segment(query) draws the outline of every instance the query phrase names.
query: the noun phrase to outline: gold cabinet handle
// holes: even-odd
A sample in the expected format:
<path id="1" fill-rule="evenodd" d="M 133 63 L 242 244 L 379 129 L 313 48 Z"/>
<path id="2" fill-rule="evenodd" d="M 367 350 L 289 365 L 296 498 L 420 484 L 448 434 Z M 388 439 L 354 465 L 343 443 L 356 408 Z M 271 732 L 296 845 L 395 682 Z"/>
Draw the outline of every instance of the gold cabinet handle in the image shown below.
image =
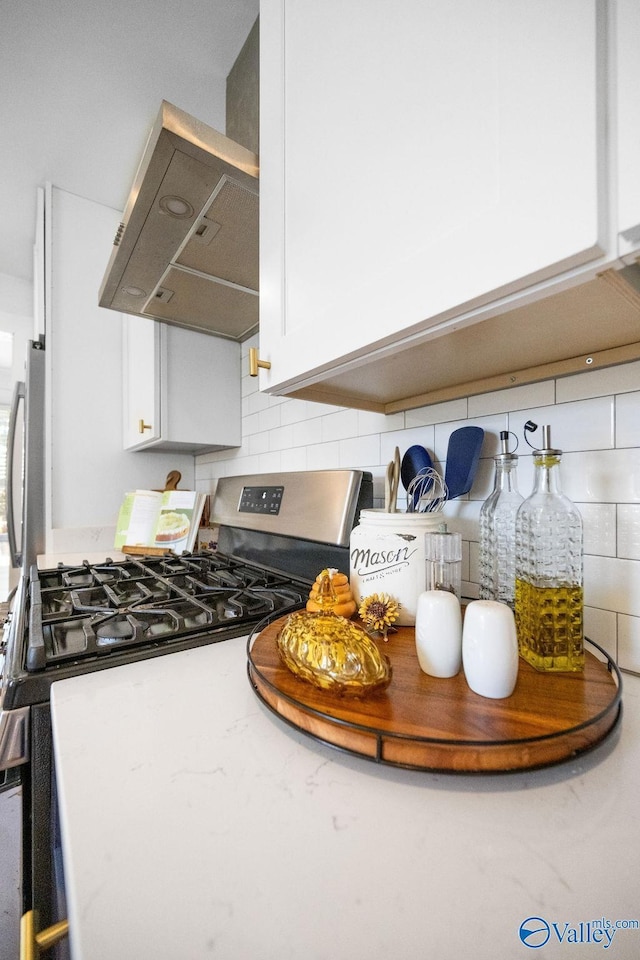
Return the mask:
<path id="1" fill-rule="evenodd" d="M 258 348 L 253 347 L 249 349 L 249 372 L 251 377 L 255 377 L 258 376 L 258 368 L 271 369 L 271 362 L 259 359 L 258 354 Z"/>
<path id="2" fill-rule="evenodd" d="M 20 934 L 20 960 L 39 960 L 41 952 L 48 950 L 68 934 L 69 928 L 68 920 L 59 921 L 42 931 L 36 932 L 38 921 L 37 911 L 30 910 L 21 917 Z"/>
<path id="3" fill-rule="evenodd" d="M 142 417 L 138 422 L 139 434 L 143 434 L 145 430 L 152 430 L 152 425 L 145 423 Z"/>

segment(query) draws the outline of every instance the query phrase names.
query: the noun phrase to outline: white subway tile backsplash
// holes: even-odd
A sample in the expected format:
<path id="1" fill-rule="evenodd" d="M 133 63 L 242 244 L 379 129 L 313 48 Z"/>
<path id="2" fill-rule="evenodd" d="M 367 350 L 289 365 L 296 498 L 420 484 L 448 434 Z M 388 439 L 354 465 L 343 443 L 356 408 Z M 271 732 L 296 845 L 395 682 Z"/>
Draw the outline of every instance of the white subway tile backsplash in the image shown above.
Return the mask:
<path id="1" fill-rule="evenodd" d="M 636 447 L 640 442 L 640 392 L 619 395 L 615 399 L 616 423 L 616 447 Z"/>
<path id="2" fill-rule="evenodd" d="M 405 421 L 407 428 L 430 425 L 445 422 L 466 420 L 468 415 L 468 400 L 464 398 L 406 411 Z"/>
<path id="3" fill-rule="evenodd" d="M 618 615 L 618 663 L 621 668 L 636 673 L 640 673 L 640 618 Z"/>
<path id="4" fill-rule="evenodd" d="M 270 449 L 270 433 L 264 432 L 249 435 L 248 440 L 248 451 L 249 455 L 267 453 Z"/>
<path id="5" fill-rule="evenodd" d="M 442 519 L 463 537 L 463 597 L 474 600 L 478 595 L 479 511 L 493 487 L 494 457 L 499 450 L 499 430 L 512 430 L 518 438 L 518 486 L 524 498 L 532 492 L 534 473 L 532 453 L 522 434 L 525 421 L 551 424 L 552 445 L 564 450 L 560 470 L 563 491 L 578 505 L 584 520 L 585 574 L 585 632 L 619 660 L 621 667 L 640 673 L 640 362 L 441 403 L 389 416 L 259 393 L 257 380 L 244 373 L 249 364 L 242 360 L 243 446 L 196 457 L 196 482 L 199 489 L 214 490 L 217 478 L 224 475 L 335 468 L 369 469 L 374 478 L 374 506 L 383 507 L 385 469 L 397 445 L 402 456 L 414 443 L 427 447 L 437 469 L 444 470 L 449 434 L 457 427 L 472 423 L 483 427 L 486 435 L 478 471 L 470 496 L 446 504 Z M 243 358 L 258 341 L 257 335 L 242 345 Z M 541 429 L 528 436 L 534 447 L 541 441 Z M 398 504 L 404 509 L 407 497 L 401 484 Z"/>
<path id="6" fill-rule="evenodd" d="M 463 580 L 461 584 L 461 597 L 463 601 L 469 601 L 479 599 L 479 586 L 477 583 Z"/>
<path id="7" fill-rule="evenodd" d="M 321 417 L 321 440 L 323 443 L 335 440 L 341 440 L 357 436 L 358 434 L 358 416 L 356 410 L 350 409 L 331 413 Z"/>
<path id="8" fill-rule="evenodd" d="M 638 390 L 640 383 L 640 362 L 635 362 L 616 366 L 604 369 L 598 369 L 559 379 L 556 386 L 556 399 L 558 403 L 589 398 L 609 394 L 616 394 Z"/>
<path id="9" fill-rule="evenodd" d="M 248 474 L 253 473 L 266 472 L 260 465 L 261 458 L 260 455 L 242 455 L 224 462 L 223 467 L 218 476 L 231 476 Z"/>
<path id="10" fill-rule="evenodd" d="M 493 458 L 488 458 L 482 457 L 479 462 L 477 470 L 472 487 L 469 493 L 469 499 L 479 500 L 483 502 L 493 492 L 495 477 L 495 464 Z"/>
<path id="11" fill-rule="evenodd" d="M 214 468 L 222 461 L 226 460 L 240 448 L 233 448 L 233 450 L 226 449 L 217 451 L 212 451 L 198 456 L 195 461 L 196 477 L 198 474 L 198 470 L 201 466 L 210 465 L 208 464 L 215 465 Z"/>
<path id="12" fill-rule="evenodd" d="M 258 392 L 258 383 L 256 378 L 252 378 L 247 374 L 241 377 L 241 395 L 243 398 Z M 245 368 L 243 363 L 243 369 Z"/>
<path id="13" fill-rule="evenodd" d="M 282 459 L 280 450 L 275 452 L 266 453 L 259 455 L 259 469 L 257 472 L 261 473 L 278 472 L 282 470 Z"/>
<path id="14" fill-rule="evenodd" d="M 269 401 L 269 406 L 280 406 L 284 404 L 288 404 L 293 401 L 288 398 L 283 396 L 272 394 L 267 394 Z"/>
<path id="15" fill-rule="evenodd" d="M 247 406 L 247 413 L 249 414 L 258 413 L 269 408 L 270 406 L 270 396 L 256 390 L 248 394 L 245 398 Z"/>
<path id="16" fill-rule="evenodd" d="M 566 452 L 573 451 L 607 449 L 614 446 L 614 414 L 613 397 L 609 396 L 540 408 L 531 408 L 510 414 L 509 419 L 510 429 L 516 433 L 522 446 L 524 438 L 524 425 L 529 419 L 538 425 L 538 430 L 528 434 L 528 441 L 535 446 L 542 444 L 542 426 L 546 424 L 551 426 L 551 445 Z"/>
<path id="17" fill-rule="evenodd" d="M 294 447 L 296 448 L 281 450 L 281 470 L 289 472 L 308 471 L 307 450 L 305 447 Z"/>
<path id="18" fill-rule="evenodd" d="M 404 426 L 405 417 L 404 413 L 391 414 L 387 415 L 369 411 L 357 411 L 357 433 L 361 436 L 377 433 L 386 433 L 393 431 L 401 430 Z"/>
<path id="19" fill-rule="evenodd" d="M 341 469 L 340 456 L 340 442 L 334 440 L 334 442 L 311 445 L 307 447 L 307 461 L 309 470 L 335 469 Z"/>
<path id="20" fill-rule="evenodd" d="M 631 616 L 640 616 L 640 563 L 630 560 L 584 555 L 584 586 L 585 604 L 605 610 L 614 611 Z"/>
<path id="21" fill-rule="evenodd" d="M 448 529 L 452 532 L 460 533 L 465 541 L 479 540 L 478 524 L 481 502 L 460 499 L 447 502 L 442 512 L 443 521 L 447 523 Z"/>
<path id="22" fill-rule="evenodd" d="M 373 506 L 376 509 L 382 509 L 385 504 L 385 475 L 386 471 L 381 467 L 378 467 L 371 470 L 373 482 L 373 497 L 374 501 Z"/>
<path id="23" fill-rule="evenodd" d="M 321 432 L 319 419 L 309 420 L 291 423 L 292 429 L 292 442 L 293 446 L 313 446 L 320 442 Z"/>
<path id="24" fill-rule="evenodd" d="M 617 557 L 631 559 L 640 561 L 640 504 L 621 504 L 617 505 Z"/>
<path id="25" fill-rule="evenodd" d="M 609 611 L 600 610 L 596 608 L 585 606 L 584 611 L 583 626 L 584 636 L 592 640 L 604 649 L 613 660 L 617 659 L 616 622 L 616 614 Z M 606 659 L 596 651 L 594 647 L 586 644 L 586 649 L 601 659 Z"/>
<path id="26" fill-rule="evenodd" d="M 640 503 L 640 448 L 570 453 L 563 455 L 561 466 L 562 490 L 571 500 L 582 502 L 615 502 Z"/>
<path id="27" fill-rule="evenodd" d="M 280 415 L 281 411 L 280 406 L 275 407 L 269 407 L 261 411 L 257 414 L 259 423 L 259 428 L 261 432 L 275 429 L 281 425 L 281 420 Z"/>
<path id="28" fill-rule="evenodd" d="M 367 463 L 380 463 L 380 439 L 378 434 L 373 434 L 365 437 L 357 437 L 340 441 L 340 466 L 347 469 L 361 469 L 361 465 Z"/>
<path id="29" fill-rule="evenodd" d="M 518 449 L 517 478 L 517 487 L 524 499 L 532 493 L 534 484 L 535 474 L 535 469 L 532 456 L 529 452 L 525 452 L 529 449 L 521 443 Z"/>
<path id="30" fill-rule="evenodd" d="M 399 447 L 401 459 L 408 449 L 415 445 L 423 446 L 433 458 L 434 452 L 434 426 L 423 426 L 414 428 L 390 431 L 381 435 L 381 455 L 383 463 L 389 462 L 394 454 L 395 446 Z"/>
<path id="31" fill-rule="evenodd" d="M 584 553 L 589 554 L 616 557 L 616 509 L 614 504 L 576 503 L 583 520 L 583 533 Z"/>
<path id="32" fill-rule="evenodd" d="M 555 394 L 553 381 L 543 381 L 538 383 L 533 383 L 474 396 L 469 398 L 469 409 L 468 416 L 470 420 L 480 417 L 494 414 L 550 405 L 554 403 Z"/>
<path id="33" fill-rule="evenodd" d="M 343 411 L 344 407 L 310 401 L 307 401 L 307 411 L 308 417 L 313 418 L 320 416 L 325 416 L 333 413 L 337 413 Z"/>
<path id="34" fill-rule="evenodd" d="M 293 447 L 293 426 L 289 424 L 288 425 L 279 427 L 269 431 L 267 435 L 268 439 L 268 449 L 272 451 L 289 449 Z"/>
<path id="35" fill-rule="evenodd" d="M 261 428 L 260 421 L 260 417 L 259 413 L 254 413 L 244 417 L 242 423 L 242 433 L 243 439 L 248 436 L 260 432 Z"/>
<path id="36" fill-rule="evenodd" d="M 282 425 L 303 422 L 309 419 L 308 405 L 305 401 L 292 399 L 284 402 L 281 407 L 281 421 Z"/>

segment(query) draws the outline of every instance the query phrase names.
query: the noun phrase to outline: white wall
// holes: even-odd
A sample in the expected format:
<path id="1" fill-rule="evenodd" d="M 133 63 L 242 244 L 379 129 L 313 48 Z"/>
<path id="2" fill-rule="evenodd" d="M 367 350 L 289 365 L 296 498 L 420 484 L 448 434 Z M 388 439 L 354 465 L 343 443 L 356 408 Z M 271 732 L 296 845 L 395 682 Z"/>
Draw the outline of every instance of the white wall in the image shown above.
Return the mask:
<path id="1" fill-rule="evenodd" d="M 614 655 L 622 668 L 640 672 L 640 362 L 464 399 L 388 416 L 296 400 L 277 398 L 258 392 L 256 379 L 248 377 L 248 348 L 257 344 L 257 337 L 243 344 L 243 445 L 239 448 L 196 458 L 196 486 L 213 493 L 216 479 L 224 475 L 332 468 L 366 469 L 373 473 L 376 506 L 383 506 L 385 468 L 397 444 L 402 454 L 413 443 L 425 445 L 442 468 L 450 431 L 468 422 L 484 427 L 486 434 L 479 471 L 470 496 L 446 506 L 450 529 L 462 532 L 464 544 L 463 593 L 470 599 L 478 596 L 478 520 L 480 507 L 493 488 L 493 455 L 498 452 L 498 434 L 503 429 L 515 431 L 519 439 L 519 489 L 525 497 L 531 492 L 533 477 L 532 457 L 522 435 L 525 421 L 551 424 L 553 444 L 564 451 L 561 474 L 564 492 L 580 507 L 584 522 L 585 578 L 585 632 Z"/>
<path id="2" fill-rule="evenodd" d="M 183 475 L 182 487 L 189 488 L 194 483 L 194 461 L 191 455 L 123 451 L 122 314 L 98 307 L 98 294 L 119 219 L 119 212 L 54 187 L 52 191 L 52 285 L 46 336 L 49 399 L 48 434 L 50 484 L 49 516 L 51 531 L 46 551 L 91 549 L 97 551 L 112 548 L 118 510 L 125 491 L 138 488 L 161 488 L 169 471 L 177 468 Z"/>
<path id="3" fill-rule="evenodd" d="M 14 382 L 24 378 L 27 341 L 33 337 L 34 331 L 32 286 L 28 281 L 0 273 L 0 331 L 13 334 L 13 363 L 11 369 L 0 370 L 0 403 L 7 404 L 11 402 Z"/>

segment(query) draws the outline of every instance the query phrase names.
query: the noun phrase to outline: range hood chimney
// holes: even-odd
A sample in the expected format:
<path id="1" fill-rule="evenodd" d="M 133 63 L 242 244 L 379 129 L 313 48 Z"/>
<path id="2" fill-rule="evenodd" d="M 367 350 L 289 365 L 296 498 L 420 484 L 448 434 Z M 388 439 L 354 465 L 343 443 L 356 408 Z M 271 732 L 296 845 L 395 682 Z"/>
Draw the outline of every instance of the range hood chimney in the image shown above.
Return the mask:
<path id="1" fill-rule="evenodd" d="M 236 340 L 244 340 L 258 328 L 259 163 L 257 153 L 224 135 L 164 100 L 138 168 L 98 298 L 100 306 L 126 313 L 152 318 Z M 250 141 L 252 128 L 257 129 L 257 118 L 247 117 L 242 139 Z M 237 62 L 257 30 L 257 22 Z M 235 130 L 243 127 L 236 121 Z M 243 98 L 236 93 L 240 105 Z"/>

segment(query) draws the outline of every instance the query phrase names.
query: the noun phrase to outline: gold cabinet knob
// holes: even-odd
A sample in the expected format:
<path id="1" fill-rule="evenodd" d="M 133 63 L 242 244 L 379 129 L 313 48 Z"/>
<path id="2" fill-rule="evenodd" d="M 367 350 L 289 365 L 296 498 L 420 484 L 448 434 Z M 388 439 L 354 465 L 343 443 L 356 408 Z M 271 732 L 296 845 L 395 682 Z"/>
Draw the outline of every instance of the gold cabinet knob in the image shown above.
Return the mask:
<path id="1" fill-rule="evenodd" d="M 153 426 L 149 424 L 145 424 L 144 419 L 140 418 L 138 424 L 139 434 L 143 434 L 145 430 L 151 430 Z"/>
<path id="2" fill-rule="evenodd" d="M 42 951 L 48 950 L 68 934 L 69 925 L 67 920 L 60 921 L 42 931 L 37 932 L 38 920 L 37 911 L 31 910 L 24 914 L 21 919 L 20 948 L 20 960 L 39 960 Z"/>
<path id="3" fill-rule="evenodd" d="M 251 377 L 255 377 L 258 376 L 258 368 L 271 369 L 271 365 L 270 361 L 261 360 L 258 356 L 258 349 L 254 347 L 249 349 L 249 372 Z"/>

